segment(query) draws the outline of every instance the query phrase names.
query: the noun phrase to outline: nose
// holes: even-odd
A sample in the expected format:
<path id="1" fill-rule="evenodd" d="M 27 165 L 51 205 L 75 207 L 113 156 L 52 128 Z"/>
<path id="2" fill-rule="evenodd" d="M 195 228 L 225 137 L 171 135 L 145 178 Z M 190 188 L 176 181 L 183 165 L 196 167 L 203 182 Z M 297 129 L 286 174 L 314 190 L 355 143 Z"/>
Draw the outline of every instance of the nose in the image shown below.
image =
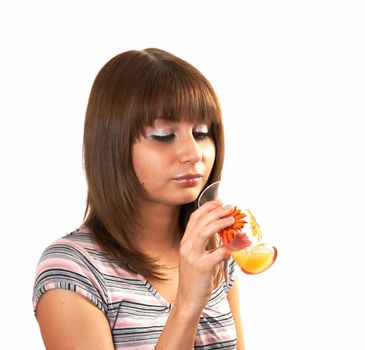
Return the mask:
<path id="1" fill-rule="evenodd" d="M 200 145 L 199 144 L 192 135 L 188 135 L 188 136 L 184 138 L 179 146 L 179 159 L 181 163 L 195 163 L 200 161 L 203 157 L 203 153 Z"/>

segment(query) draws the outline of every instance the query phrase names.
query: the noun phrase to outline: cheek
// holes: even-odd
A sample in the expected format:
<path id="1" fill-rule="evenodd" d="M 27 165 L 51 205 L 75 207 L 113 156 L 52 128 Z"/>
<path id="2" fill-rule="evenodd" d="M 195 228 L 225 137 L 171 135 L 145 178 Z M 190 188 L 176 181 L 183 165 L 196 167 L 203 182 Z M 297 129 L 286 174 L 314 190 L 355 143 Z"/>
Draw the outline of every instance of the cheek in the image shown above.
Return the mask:
<path id="1" fill-rule="evenodd" d="M 216 153 L 214 144 L 213 142 L 210 146 L 205 149 L 204 154 L 205 159 L 207 167 L 208 169 L 209 167 L 209 172 L 212 168 L 215 160 L 215 157 Z"/>
<path id="2" fill-rule="evenodd" d="M 132 161 L 134 170 L 137 177 L 142 184 L 144 182 L 143 178 L 145 177 L 145 166 L 146 168 L 145 160 L 143 155 L 143 151 L 139 143 L 137 143 L 133 146 L 132 151 Z"/>
<path id="3" fill-rule="evenodd" d="M 161 168 L 159 164 L 161 161 L 160 157 L 157 157 L 155 153 L 149 152 L 149 148 L 139 146 L 137 143 L 133 148 L 132 153 L 132 159 L 134 170 L 138 179 L 143 186 L 148 185 L 149 180 L 156 178 Z"/>

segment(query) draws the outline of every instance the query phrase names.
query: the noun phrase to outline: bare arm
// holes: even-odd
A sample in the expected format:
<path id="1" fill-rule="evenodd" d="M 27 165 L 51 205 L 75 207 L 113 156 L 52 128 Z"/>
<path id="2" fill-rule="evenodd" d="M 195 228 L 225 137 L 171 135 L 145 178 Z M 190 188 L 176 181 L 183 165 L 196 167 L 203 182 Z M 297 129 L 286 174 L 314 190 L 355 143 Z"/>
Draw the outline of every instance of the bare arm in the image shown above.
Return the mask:
<path id="1" fill-rule="evenodd" d="M 238 280 L 236 279 L 228 295 L 228 300 L 234 321 L 236 329 L 237 337 L 237 350 L 245 350 L 243 334 L 242 328 L 240 311 L 239 294 L 239 289 Z"/>
<path id="2" fill-rule="evenodd" d="M 94 305 L 81 295 L 75 292 L 61 289 L 56 289 L 46 292 L 41 298 L 37 307 L 37 317 L 45 346 L 47 350 L 114 350 L 110 327 L 104 314 Z"/>

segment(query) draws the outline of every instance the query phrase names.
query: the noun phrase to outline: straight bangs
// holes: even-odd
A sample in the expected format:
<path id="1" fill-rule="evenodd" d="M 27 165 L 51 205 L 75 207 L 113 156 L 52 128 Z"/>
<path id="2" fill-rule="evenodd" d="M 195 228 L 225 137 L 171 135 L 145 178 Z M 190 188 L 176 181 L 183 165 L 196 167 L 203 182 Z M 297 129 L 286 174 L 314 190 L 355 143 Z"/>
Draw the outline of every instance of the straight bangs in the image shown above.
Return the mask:
<path id="1" fill-rule="evenodd" d="M 221 111 L 219 102 L 211 85 L 197 70 L 179 66 L 180 67 L 162 67 L 158 65 L 153 77 L 146 75 L 146 84 L 142 84 L 142 91 L 139 91 L 138 102 L 133 105 L 138 107 L 135 113 L 136 126 L 132 140 L 144 134 L 145 128 L 153 126 L 155 120 L 161 118 L 173 122 L 179 122 L 184 121 L 194 123 L 202 123 L 210 125 L 212 132 L 221 126 Z"/>

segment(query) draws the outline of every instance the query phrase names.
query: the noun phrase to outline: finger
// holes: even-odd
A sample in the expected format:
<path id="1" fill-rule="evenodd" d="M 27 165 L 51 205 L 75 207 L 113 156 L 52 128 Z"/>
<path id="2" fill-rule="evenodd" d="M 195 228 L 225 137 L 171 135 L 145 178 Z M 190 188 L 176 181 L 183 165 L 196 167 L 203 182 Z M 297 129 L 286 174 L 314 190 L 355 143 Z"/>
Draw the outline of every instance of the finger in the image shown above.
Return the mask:
<path id="1" fill-rule="evenodd" d="M 204 209 L 204 211 L 195 211 L 191 216 L 188 223 L 188 226 L 193 227 L 199 227 L 203 228 L 211 223 L 231 214 L 233 210 L 233 206 L 229 205 L 221 206 L 219 202 L 208 202 L 212 205 Z"/>
<path id="2" fill-rule="evenodd" d="M 205 251 L 208 243 L 209 239 L 219 232 L 221 230 L 225 228 L 233 225 L 235 221 L 233 217 L 229 216 L 230 217 L 224 217 L 215 221 L 211 222 L 210 224 L 205 226 L 194 238 L 194 246 L 198 248 L 201 251 Z"/>
<path id="3" fill-rule="evenodd" d="M 193 215 L 198 218 L 205 215 L 206 214 L 218 207 L 222 207 L 222 202 L 219 200 L 213 200 L 203 204 L 202 206 L 195 210 L 193 214 L 191 215 L 195 214 Z"/>
<path id="4" fill-rule="evenodd" d="M 214 267 L 223 262 L 229 260 L 230 256 L 230 251 L 224 247 L 222 246 L 211 251 L 207 251 L 207 254 L 206 259 L 208 260 L 212 267 Z"/>
<path id="5" fill-rule="evenodd" d="M 218 207 L 221 207 L 222 205 L 220 201 L 210 201 L 208 202 L 207 202 L 196 210 L 191 214 L 185 230 L 184 236 L 184 240 L 190 239 L 190 235 L 194 235 L 195 237 L 194 230 L 195 229 L 199 227 L 202 227 L 203 223 L 202 218 L 204 218 L 208 213 L 212 211 Z"/>
<path id="6" fill-rule="evenodd" d="M 228 215 L 233 212 L 233 207 L 229 205 L 225 206 L 226 207 L 219 206 L 219 202 L 214 203 L 210 202 L 209 203 L 203 212 L 194 212 L 188 223 L 184 236 L 181 242 L 183 244 L 189 244 L 190 247 L 195 247 L 200 253 L 204 253 L 209 239 L 220 230 L 232 225 L 234 222 L 234 218 Z"/>
<path id="7" fill-rule="evenodd" d="M 207 225 L 204 231 L 202 231 L 202 236 L 204 239 L 208 239 L 214 235 L 216 233 L 231 226 L 235 223 L 235 219 L 230 216 L 226 216 L 228 217 L 224 217 L 212 222 Z"/>
<path id="8" fill-rule="evenodd" d="M 234 222 L 234 218 L 230 217 L 225 217 L 210 224 L 191 233 L 190 239 L 184 241 L 184 245 L 188 245 L 192 249 L 199 254 L 203 254 L 206 252 L 206 248 L 210 239 L 215 235 L 221 230 L 232 225 Z"/>
<path id="9" fill-rule="evenodd" d="M 201 222 L 206 225 L 225 217 L 228 217 L 233 211 L 233 206 L 231 205 L 224 205 L 226 206 L 221 206 L 214 209 L 207 213 L 205 216 L 201 217 Z"/>

